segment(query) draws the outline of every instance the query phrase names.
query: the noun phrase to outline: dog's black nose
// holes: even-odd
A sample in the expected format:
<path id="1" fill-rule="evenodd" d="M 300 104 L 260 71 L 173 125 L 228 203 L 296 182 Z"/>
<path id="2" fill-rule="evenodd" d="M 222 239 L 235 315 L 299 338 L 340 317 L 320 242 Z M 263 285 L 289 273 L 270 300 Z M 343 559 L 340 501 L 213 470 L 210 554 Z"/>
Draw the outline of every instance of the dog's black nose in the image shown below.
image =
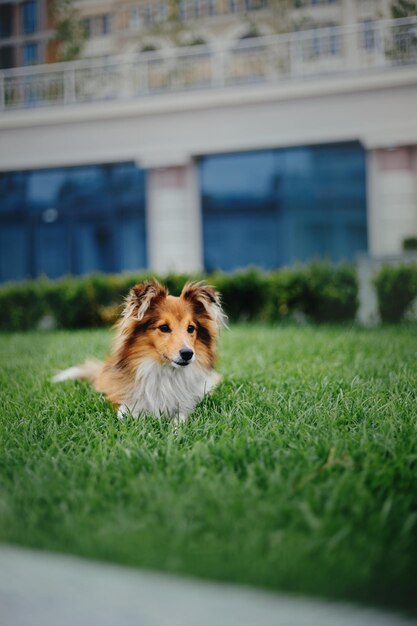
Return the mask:
<path id="1" fill-rule="evenodd" d="M 192 350 L 188 348 L 184 348 L 179 350 L 179 353 L 182 359 L 187 362 L 190 361 L 194 354 Z"/>

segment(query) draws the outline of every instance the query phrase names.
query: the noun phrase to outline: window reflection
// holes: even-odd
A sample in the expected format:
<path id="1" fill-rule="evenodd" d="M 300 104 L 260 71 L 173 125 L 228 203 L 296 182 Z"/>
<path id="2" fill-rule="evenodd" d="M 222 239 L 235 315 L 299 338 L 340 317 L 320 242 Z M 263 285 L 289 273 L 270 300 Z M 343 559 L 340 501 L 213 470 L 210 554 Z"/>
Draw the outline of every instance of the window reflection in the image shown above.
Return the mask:
<path id="1" fill-rule="evenodd" d="M 200 179 L 202 195 L 204 234 L 205 266 L 208 271 L 216 269 L 230 270 L 252 264 L 267 268 L 318 258 L 327 258 L 331 260 L 352 259 L 358 252 L 367 250 L 365 160 L 364 151 L 358 142 L 341 144 L 300 147 L 247 153 L 219 155 L 202 158 L 200 164 Z"/>
<path id="2" fill-rule="evenodd" d="M 271 151 L 259 153 L 250 153 L 209 157 L 203 160 L 201 173 L 202 179 L 202 188 L 204 208 L 208 210 L 243 210 L 255 207 L 259 210 L 271 207 L 275 181 L 274 153 Z"/>
<path id="3" fill-rule="evenodd" d="M 61 168 L 0 174 L 0 281 L 43 275 L 53 278 L 66 274 L 82 274 L 94 271 L 112 272 L 142 268 L 146 267 L 145 232 L 145 174 L 132 163 Z"/>

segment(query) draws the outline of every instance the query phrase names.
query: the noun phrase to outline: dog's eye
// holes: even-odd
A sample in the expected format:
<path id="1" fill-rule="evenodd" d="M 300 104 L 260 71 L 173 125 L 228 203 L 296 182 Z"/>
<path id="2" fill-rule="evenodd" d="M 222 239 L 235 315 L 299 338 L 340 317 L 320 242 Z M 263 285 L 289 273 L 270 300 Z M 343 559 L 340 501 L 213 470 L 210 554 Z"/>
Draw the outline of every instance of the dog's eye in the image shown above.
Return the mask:
<path id="1" fill-rule="evenodd" d="M 191 334 L 192 333 L 194 332 L 195 328 L 195 326 L 191 325 L 189 325 L 187 329 L 187 332 Z"/>
<path id="2" fill-rule="evenodd" d="M 171 332 L 170 328 L 168 324 L 164 324 L 160 326 L 159 325 L 159 330 L 164 333 L 168 333 Z"/>

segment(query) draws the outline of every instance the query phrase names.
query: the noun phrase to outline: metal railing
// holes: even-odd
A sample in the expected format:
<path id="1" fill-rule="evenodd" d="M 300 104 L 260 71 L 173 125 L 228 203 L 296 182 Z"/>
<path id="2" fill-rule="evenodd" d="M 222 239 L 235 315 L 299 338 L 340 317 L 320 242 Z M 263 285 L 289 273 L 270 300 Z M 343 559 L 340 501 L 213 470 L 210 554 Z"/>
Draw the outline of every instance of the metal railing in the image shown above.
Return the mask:
<path id="1" fill-rule="evenodd" d="M 284 81 L 316 76 L 337 75 L 417 64 L 417 17 L 399 20 L 380 21 L 365 26 L 358 24 L 346 27 L 329 27 L 275 36 L 252 38 L 236 42 L 228 47 L 195 46 L 187 48 L 176 48 L 127 56 L 119 56 L 47 65 L 26 67 L 0 72 L 0 110 L 13 110 L 32 107 L 62 105 L 113 100 L 132 99 L 156 94 L 203 89 L 226 88 L 231 86 Z"/>

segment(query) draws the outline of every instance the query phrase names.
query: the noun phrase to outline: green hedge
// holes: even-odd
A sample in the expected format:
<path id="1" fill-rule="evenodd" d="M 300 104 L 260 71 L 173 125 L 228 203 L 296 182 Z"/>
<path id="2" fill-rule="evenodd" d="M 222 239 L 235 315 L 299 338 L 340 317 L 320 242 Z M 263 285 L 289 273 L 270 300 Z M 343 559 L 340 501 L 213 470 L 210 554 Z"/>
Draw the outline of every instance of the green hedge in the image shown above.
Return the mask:
<path id="1" fill-rule="evenodd" d="M 317 322 L 327 322 L 353 320 L 357 309 L 357 285 L 356 272 L 353 266 L 345 264 L 334 266 L 324 263 L 316 263 L 309 265 L 266 272 L 255 269 L 250 269 L 229 274 L 217 273 L 204 277 L 221 292 L 225 309 L 231 321 L 240 320 L 255 320 L 274 321 L 300 318 Z M 52 316 L 57 326 L 63 328 L 80 328 L 104 325 L 113 321 L 119 315 L 121 302 L 131 286 L 148 278 L 151 274 L 92 275 L 81 277 L 67 277 L 53 281 L 45 279 L 6 284 L 0 287 L 0 330 L 23 330 L 36 327 L 46 315 Z M 159 278 L 174 295 L 178 295 L 189 276 L 172 274 Z M 194 275 L 193 279 L 203 278 Z"/>
<path id="2" fill-rule="evenodd" d="M 417 263 L 414 262 L 406 264 L 383 266 L 376 274 L 374 278 L 374 284 L 377 292 L 380 316 L 383 322 L 397 322 L 403 319 L 408 307 L 417 296 Z"/>
<path id="3" fill-rule="evenodd" d="M 291 319 L 303 319 L 317 323 L 324 322 L 354 321 L 358 305 L 358 290 L 355 266 L 347 264 L 333 266 L 327 263 L 314 263 L 307 265 L 265 272 L 253 268 L 228 274 L 220 272 L 204 277 L 222 293 L 225 309 L 231 321 L 246 320 L 281 321 Z M 63 328 L 78 328 L 100 326 L 113 322 L 119 313 L 122 301 L 132 285 L 150 277 L 149 273 L 105 275 L 99 274 L 82 277 L 67 277 L 57 280 L 40 279 L 6 284 L 0 287 L 0 330 L 23 330 L 36 328 L 46 315 L 52 316 L 57 326 Z M 374 277 L 381 318 L 383 322 L 397 322 L 402 319 L 412 301 L 417 297 L 417 262 L 393 266 L 383 266 Z M 189 276 L 171 274 L 158 278 L 167 285 L 171 293 L 178 295 Z M 190 278 L 202 279 L 202 275 Z"/>

